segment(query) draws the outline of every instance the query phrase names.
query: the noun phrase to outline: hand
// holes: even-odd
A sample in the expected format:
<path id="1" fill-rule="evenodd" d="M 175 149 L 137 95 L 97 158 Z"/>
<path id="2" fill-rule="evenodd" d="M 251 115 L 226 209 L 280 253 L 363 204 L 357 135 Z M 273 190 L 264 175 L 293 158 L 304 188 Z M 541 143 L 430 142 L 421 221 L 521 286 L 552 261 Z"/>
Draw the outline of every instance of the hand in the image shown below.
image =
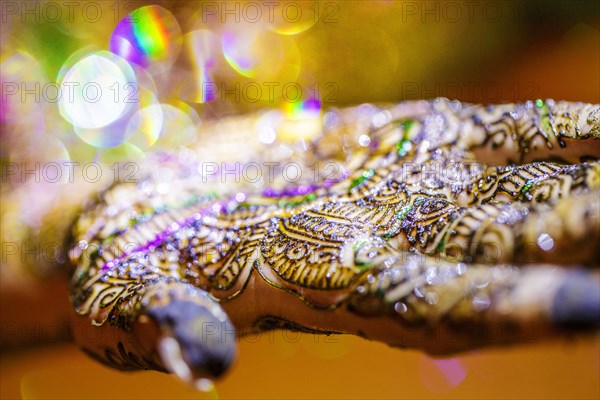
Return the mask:
<path id="1" fill-rule="evenodd" d="M 287 121 L 271 113 L 227 119 L 209 126 L 194 147 L 173 155 L 159 155 L 143 165 L 148 177 L 137 183 L 120 183 L 103 192 L 98 201 L 83 212 L 74 227 L 72 301 L 83 325 L 93 324 L 99 335 L 79 335 L 78 339 L 85 352 L 116 368 L 169 370 L 200 387 L 224 372 L 234 358 L 236 335 L 277 328 L 326 333 L 351 333 L 399 347 L 419 348 L 434 354 L 445 354 L 490 345 L 525 342 L 567 333 L 573 328 L 597 328 L 600 317 L 600 280 L 598 275 L 600 232 L 600 106 L 539 100 L 518 105 L 479 106 L 441 100 L 410 102 L 380 108 L 368 105 L 328 112 L 322 119 Z M 269 127 L 278 133 L 275 143 L 260 134 Z"/>

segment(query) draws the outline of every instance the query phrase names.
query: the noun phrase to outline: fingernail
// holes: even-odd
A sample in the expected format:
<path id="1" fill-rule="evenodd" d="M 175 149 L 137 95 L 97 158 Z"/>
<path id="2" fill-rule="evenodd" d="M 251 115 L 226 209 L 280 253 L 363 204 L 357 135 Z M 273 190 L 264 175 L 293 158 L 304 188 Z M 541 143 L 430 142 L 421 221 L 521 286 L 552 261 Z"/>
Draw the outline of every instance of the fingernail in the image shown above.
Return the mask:
<path id="1" fill-rule="evenodd" d="M 227 370 L 234 360 L 236 351 L 235 336 L 235 329 L 229 320 L 223 321 L 201 305 L 191 301 L 173 300 L 167 305 L 149 310 L 148 315 L 155 319 L 160 326 L 164 328 L 168 336 L 177 341 L 178 349 L 182 359 L 189 368 L 194 379 L 200 377 L 217 377 L 221 375 Z M 170 352 L 160 356 L 172 358 L 174 352 Z M 179 365 L 172 361 L 163 360 L 167 364 Z"/>

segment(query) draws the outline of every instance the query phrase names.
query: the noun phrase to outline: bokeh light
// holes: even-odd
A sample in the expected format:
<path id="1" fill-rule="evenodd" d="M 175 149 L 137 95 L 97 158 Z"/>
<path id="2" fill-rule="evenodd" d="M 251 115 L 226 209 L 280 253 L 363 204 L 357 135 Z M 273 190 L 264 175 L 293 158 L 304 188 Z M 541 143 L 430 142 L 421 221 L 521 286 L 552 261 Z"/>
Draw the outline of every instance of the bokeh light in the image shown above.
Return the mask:
<path id="1" fill-rule="evenodd" d="M 435 359 L 422 355 L 419 358 L 419 363 L 418 368 L 421 381 L 432 393 L 443 393 L 455 388 L 463 382 L 467 375 L 467 371 L 459 359 L 455 358 L 445 359 Z"/>
<path id="2" fill-rule="evenodd" d="M 185 34 L 183 38 L 184 48 L 186 50 L 185 55 L 190 65 L 190 72 L 187 72 L 191 79 L 182 84 L 179 92 L 182 99 L 196 103 L 207 103 L 215 98 L 215 84 L 211 76 L 214 71 L 217 64 L 217 55 L 220 51 L 219 37 L 214 33 L 206 29 L 198 29 Z"/>
<path id="3" fill-rule="evenodd" d="M 102 165 L 108 165 L 115 166 L 117 163 L 123 167 L 123 171 L 121 171 L 117 174 L 114 169 L 107 172 L 121 176 L 125 179 L 137 179 L 137 164 L 134 163 L 145 158 L 146 154 L 142 149 L 128 142 L 124 142 L 121 144 L 112 148 L 102 148 L 97 151 L 94 158 L 95 162 L 102 163 Z"/>
<path id="4" fill-rule="evenodd" d="M 121 20 L 114 29 L 110 42 L 110 50 L 114 53 L 129 61 L 137 64 L 154 72 L 162 72 L 169 67 L 177 57 L 181 46 L 181 30 L 177 21 L 173 14 L 164 8 L 156 5 L 152 5 L 136 9 Z"/>
<path id="5" fill-rule="evenodd" d="M 286 108 L 286 116 L 292 119 L 315 118 L 320 116 L 321 112 L 321 104 L 319 100 L 314 98 L 310 98 L 303 101 L 292 102 L 286 103 L 285 110 Z"/>
<path id="6" fill-rule="evenodd" d="M 117 120 L 136 100 L 137 85 L 133 69 L 122 59 L 106 51 L 86 55 L 70 66 L 68 61 L 59 74 L 60 88 L 60 97 L 58 102 L 61 115 L 76 127 L 84 129 L 95 129 L 103 127 Z M 102 138 L 108 141 L 104 144 L 94 140 L 91 144 L 110 147 L 112 143 L 110 138 Z"/>
<path id="7" fill-rule="evenodd" d="M 335 17 L 333 17 L 338 6 L 331 2 L 324 5 L 314 2 L 274 2 L 271 9 L 265 11 L 269 11 L 269 18 L 267 26 L 272 31 L 285 35 L 294 35 L 305 31 L 312 27 L 319 19 L 335 22 Z M 325 15 L 320 15 L 323 11 Z"/>
<path id="8" fill-rule="evenodd" d="M 5 122 L 20 123 L 25 122 L 22 132 L 39 132 L 43 127 L 39 123 L 43 118 L 41 96 L 44 87 L 48 84 L 48 80 L 41 65 L 35 57 L 25 51 L 17 50 L 6 55 L 0 64 L 0 84 L 2 88 L 2 94 L 0 102 L 0 121 Z M 20 120 L 19 115 L 29 115 L 27 121 Z"/>
<path id="9" fill-rule="evenodd" d="M 242 22 L 224 26 L 221 39 L 223 55 L 231 67 L 242 76 L 254 79 L 258 81 L 267 80 L 274 82 L 281 82 L 292 81 L 296 79 L 301 68 L 300 54 L 294 41 L 289 37 L 278 35 L 266 29 L 263 25 Z"/>
<path id="10" fill-rule="evenodd" d="M 163 120 L 156 146 L 163 149 L 171 149 L 189 144 L 197 140 L 197 131 L 201 123 L 200 119 L 196 112 L 189 106 L 182 102 L 178 102 L 177 107 L 170 104 L 159 104 L 162 114 Z"/>
<path id="11" fill-rule="evenodd" d="M 147 150 L 158 140 L 163 126 L 163 114 L 162 107 L 160 106 L 152 93 L 148 93 L 148 96 L 154 97 L 149 105 L 136 111 L 129 120 L 125 130 L 125 136 L 129 138 L 128 142 L 142 149 Z"/>

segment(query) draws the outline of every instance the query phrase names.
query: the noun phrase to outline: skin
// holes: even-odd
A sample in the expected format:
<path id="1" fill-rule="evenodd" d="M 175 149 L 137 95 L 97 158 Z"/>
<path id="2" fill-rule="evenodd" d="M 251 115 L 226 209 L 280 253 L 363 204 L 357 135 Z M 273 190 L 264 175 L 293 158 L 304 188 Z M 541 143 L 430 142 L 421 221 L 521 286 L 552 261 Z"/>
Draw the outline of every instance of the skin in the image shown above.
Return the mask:
<path id="1" fill-rule="evenodd" d="M 140 167 L 147 177 L 136 183 L 113 184 L 80 214 L 71 232 L 71 299 L 78 316 L 77 340 L 86 353 L 116 368 L 168 370 L 202 388 L 204 378 L 222 375 L 235 356 L 235 337 L 261 330 L 281 328 L 324 333 L 351 333 L 399 347 L 418 348 L 433 354 L 447 354 L 483 346 L 524 342 L 597 326 L 600 315 L 600 279 L 598 275 L 600 232 L 600 107 L 596 105 L 547 101 L 491 106 L 470 105 L 441 99 L 380 107 L 364 106 L 332 111 L 298 130 L 303 136 L 284 134 L 301 122 L 270 120 L 268 114 L 226 119 L 204 127 L 197 144 L 187 150 L 188 162 L 176 156 L 158 155 Z M 209 176 L 197 174 L 211 162 L 273 163 L 272 175 L 258 186 L 250 173 L 239 179 L 222 168 Z M 259 139 L 260 123 L 270 125 L 279 133 L 276 143 L 264 144 Z M 290 159 L 299 165 L 302 176 L 298 181 L 287 176 Z M 82 334 L 91 323 L 97 335 Z"/>

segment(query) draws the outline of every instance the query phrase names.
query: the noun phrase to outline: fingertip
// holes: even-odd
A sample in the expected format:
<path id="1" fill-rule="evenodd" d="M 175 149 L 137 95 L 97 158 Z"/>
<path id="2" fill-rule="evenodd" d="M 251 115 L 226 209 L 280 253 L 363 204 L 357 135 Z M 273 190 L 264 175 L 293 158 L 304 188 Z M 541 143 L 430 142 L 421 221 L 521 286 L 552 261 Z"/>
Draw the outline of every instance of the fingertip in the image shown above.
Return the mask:
<path id="1" fill-rule="evenodd" d="M 553 321 L 558 324 L 570 327 L 596 327 L 600 326 L 600 281 L 597 276 L 585 271 L 573 271 L 567 275 L 567 279 L 559 288 L 555 295 L 552 307 L 551 316 Z"/>
<path id="2" fill-rule="evenodd" d="M 194 384 L 198 384 L 198 379 L 219 377 L 226 372 L 233 362 L 236 353 L 235 330 L 230 321 L 221 315 L 216 315 L 206 307 L 193 301 L 181 300 L 173 300 L 166 305 L 149 310 L 148 315 L 157 321 L 164 333 L 158 343 L 158 352 L 166 368 L 184 380 Z"/>

